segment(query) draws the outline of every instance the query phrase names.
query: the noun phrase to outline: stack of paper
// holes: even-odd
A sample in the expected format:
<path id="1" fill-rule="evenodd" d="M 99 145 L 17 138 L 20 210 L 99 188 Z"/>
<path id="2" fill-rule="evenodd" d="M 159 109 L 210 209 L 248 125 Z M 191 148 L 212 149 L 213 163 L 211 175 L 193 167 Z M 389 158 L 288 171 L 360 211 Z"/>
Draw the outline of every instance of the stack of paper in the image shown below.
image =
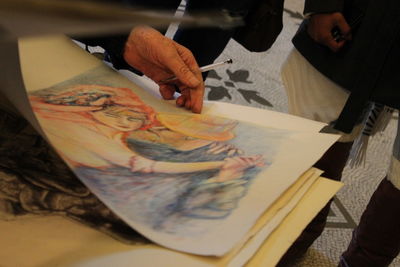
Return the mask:
<path id="1" fill-rule="evenodd" d="M 320 178 L 321 172 L 311 167 L 336 140 L 337 136 L 318 133 L 323 124 L 280 113 L 221 103 L 207 103 L 201 115 L 196 115 L 175 107 L 171 102 L 163 101 L 149 93 L 150 84 L 144 79 L 131 81 L 88 54 L 66 38 L 58 36 L 53 37 L 25 39 L 20 42 L 21 68 L 27 95 L 25 109 L 20 111 L 23 115 L 34 113 L 35 118 L 29 121 L 44 135 L 79 179 L 118 216 L 133 228 L 158 245 L 127 246 L 100 234 L 60 218 L 35 218 L 0 223 L 4 255 L 0 255 L 6 264 L 18 263 L 22 265 L 57 265 L 108 266 L 112 264 L 124 266 L 241 266 L 248 264 L 274 265 L 307 224 L 342 185 Z M 16 90 L 6 87 L 3 93 L 12 101 Z M 24 250 L 24 257 L 16 257 Z M 16 231 L 21 239 L 15 238 Z"/>

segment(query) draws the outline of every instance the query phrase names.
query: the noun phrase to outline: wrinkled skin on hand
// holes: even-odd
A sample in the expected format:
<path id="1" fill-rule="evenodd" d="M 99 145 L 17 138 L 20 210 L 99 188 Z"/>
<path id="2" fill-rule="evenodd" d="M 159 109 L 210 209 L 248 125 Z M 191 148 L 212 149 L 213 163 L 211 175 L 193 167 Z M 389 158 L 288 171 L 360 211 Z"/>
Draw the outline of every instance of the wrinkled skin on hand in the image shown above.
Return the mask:
<path id="1" fill-rule="evenodd" d="M 333 13 L 329 13 L 313 14 L 310 18 L 310 22 L 307 29 L 308 33 L 313 40 L 317 42 L 330 48 L 334 52 L 339 51 L 344 45 L 347 41 L 351 40 L 351 29 L 344 17 L 342 13 L 337 12 Z M 340 31 L 343 38 L 337 41 L 333 38 L 332 31 L 335 27 L 338 27 Z"/>
<path id="2" fill-rule="evenodd" d="M 184 107 L 196 113 L 200 113 L 202 109 L 204 92 L 204 84 L 199 67 L 193 55 L 190 50 L 163 35 L 150 27 L 142 26 L 134 28 L 131 32 L 125 45 L 124 58 L 128 64 L 138 69 L 158 84 L 161 96 L 167 100 L 173 99 L 175 91 L 175 84 L 180 90 L 182 95 L 177 98 L 176 103 L 179 106 Z M 178 79 L 167 84 L 160 82 L 172 76 L 176 76 Z"/>

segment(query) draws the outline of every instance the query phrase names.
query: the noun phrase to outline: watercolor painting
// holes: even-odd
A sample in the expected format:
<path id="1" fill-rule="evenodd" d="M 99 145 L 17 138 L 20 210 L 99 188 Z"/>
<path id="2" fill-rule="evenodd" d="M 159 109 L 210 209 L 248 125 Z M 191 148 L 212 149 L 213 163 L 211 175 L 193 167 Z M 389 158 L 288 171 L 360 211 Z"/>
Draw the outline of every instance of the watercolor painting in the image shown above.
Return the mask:
<path id="1" fill-rule="evenodd" d="M 108 74 L 99 79 L 100 72 L 96 69 L 54 86 L 29 93 L 29 100 L 33 111 L 48 139 L 61 157 L 82 182 L 107 206 L 126 223 L 152 241 L 175 249 L 202 254 L 225 253 L 240 240 L 259 215 L 280 195 L 279 191 L 259 196 L 278 180 L 281 188 L 286 188 L 295 180 L 296 175 L 288 179 L 278 179 L 283 166 L 291 160 L 282 154 L 276 163 L 276 155 L 285 151 L 295 142 L 293 131 L 271 128 L 229 118 L 184 112 L 178 109 L 161 108 L 157 101 L 154 108 L 132 88 L 121 86 L 117 79 L 108 79 Z M 231 236 L 222 243 L 209 248 L 204 245 L 219 239 L 216 233 Z M 275 168 L 270 176 L 262 174 L 272 166 Z M 256 182 L 263 187 L 251 187 Z M 286 148 L 282 150 L 282 146 L 286 141 Z M 236 226 L 243 224 L 240 230 Z"/>
<path id="2" fill-rule="evenodd" d="M 316 142 L 315 134 L 308 134 L 295 131 L 269 127 L 241 120 L 207 114 L 193 114 L 151 96 L 107 67 L 100 66 L 46 88 L 28 91 L 30 105 L 48 141 L 75 174 L 113 213 L 138 232 L 152 241 L 170 248 L 202 255 L 223 255 L 242 239 L 258 218 L 303 172 L 307 170 L 318 155 L 313 153 L 299 160 L 299 156 L 309 144 Z M 292 167 L 286 168 L 289 163 Z"/>
<path id="3" fill-rule="evenodd" d="M 171 234 L 186 235 L 204 234 L 205 229 L 197 228 L 195 220 L 222 220 L 232 212 L 245 194 L 253 179 L 261 170 L 271 164 L 260 154 L 249 153 L 232 142 L 235 137 L 239 122 L 231 119 L 203 115 L 158 113 L 133 93 L 132 89 L 90 84 L 79 84 L 59 90 L 53 88 L 37 91 L 29 96 L 31 105 L 47 136 L 62 157 L 79 177 L 101 198 L 106 198 L 110 206 L 131 219 L 151 227 L 154 230 Z"/>

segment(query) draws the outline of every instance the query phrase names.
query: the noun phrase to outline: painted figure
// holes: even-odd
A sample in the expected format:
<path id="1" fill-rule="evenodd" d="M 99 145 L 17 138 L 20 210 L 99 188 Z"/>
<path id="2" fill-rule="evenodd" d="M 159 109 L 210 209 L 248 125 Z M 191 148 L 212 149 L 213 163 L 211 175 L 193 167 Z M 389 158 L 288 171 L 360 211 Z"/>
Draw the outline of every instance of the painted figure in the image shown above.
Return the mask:
<path id="1" fill-rule="evenodd" d="M 232 130 L 238 122 L 232 120 L 198 115 L 158 114 L 150 107 L 142 102 L 130 89 L 109 87 L 98 85 L 79 85 L 62 92 L 44 90 L 36 93 L 30 97 L 31 104 L 49 140 L 82 180 L 91 186 L 98 195 L 109 198 L 119 209 L 127 209 L 123 214 L 129 214 L 136 219 L 157 228 L 171 232 L 175 221 L 190 218 L 214 219 L 226 217 L 236 206 L 239 199 L 244 196 L 248 183 L 255 175 L 264 164 L 264 160 L 261 155 L 243 156 L 241 151 L 228 144 L 222 143 L 234 137 Z"/>

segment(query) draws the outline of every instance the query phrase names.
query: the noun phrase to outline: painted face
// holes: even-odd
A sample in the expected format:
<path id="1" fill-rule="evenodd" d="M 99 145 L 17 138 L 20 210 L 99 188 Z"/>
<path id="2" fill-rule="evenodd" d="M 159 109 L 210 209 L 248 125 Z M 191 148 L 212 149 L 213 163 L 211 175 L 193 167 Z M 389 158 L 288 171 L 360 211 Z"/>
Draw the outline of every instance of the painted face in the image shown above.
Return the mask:
<path id="1" fill-rule="evenodd" d="M 47 103 L 63 105 L 80 106 L 101 106 L 109 102 L 111 95 L 104 92 L 89 91 L 87 92 L 67 92 L 60 95 L 55 96 L 51 95 L 47 96 Z"/>
<path id="2" fill-rule="evenodd" d="M 142 127 L 146 122 L 147 118 L 146 114 L 140 112 L 127 107 L 109 107 L 104 110 L 93 112 L 92 115 L 96 120 L 108 126 L 118 130 L 126 132 L 130 131 L 134 131 Z"/>

